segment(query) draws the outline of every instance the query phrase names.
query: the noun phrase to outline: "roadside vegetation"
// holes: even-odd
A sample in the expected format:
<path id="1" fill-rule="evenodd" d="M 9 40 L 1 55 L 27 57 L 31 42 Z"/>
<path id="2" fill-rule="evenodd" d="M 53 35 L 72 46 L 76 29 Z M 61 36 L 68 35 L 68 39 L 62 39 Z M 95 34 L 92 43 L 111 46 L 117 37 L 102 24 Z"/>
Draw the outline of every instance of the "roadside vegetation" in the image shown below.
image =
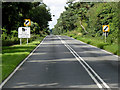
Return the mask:
<path id="1" fill-rule="evenodd" d="M 19 43 L 18 32 L 18 27 L 24 27 L 24 22 L 25 20 L 23 19 L 30 19 L 31 21 L 31 33 L 32 39 L 28 39 L 31 41 L 32 41 L 37 37 L 34 35 L 40 35 L 41 37 L 46 34 L 46 35 L 49 34 L 48 21 L 51 21 L 51 16 L 50 11 L 46 5 L 44 3 L 40 2 L 3 2 L 2 5 L 2 12 L 3 10 L 2 16 L 3 20 L 2 25 L 2 46 L 8 46 L 12 45 L 17 44 Z M 24 43 L 24 40 L 23 41 Z"/>
<path id="2" fill-rule="evenodd" d="M 61 34 L 63 35 L 70 36 L 68 37 L 73 37 L 75 39 L 85 42 L 85 43 L 90 44 L 97 47 L 101 49 L 103 49 L 112 53 L 116 55 L 119 55 L 118 49 L 119 51 L 118 47 L 119 48 L 117 43 L 113 43 L 111 44 L 107 42 L 108 43 L 103 42 L 105 41 L 103 40 L 102 39 L 98 37 L 99 38 L 89 37 L 84 36 L 86 37 L 80 35 L 82 34 L 75 31 L 72 31 L 67 33 Z"/>
<path id="3" fill-rule="evenodd" d="M 3 46 L 2 49 L 2 80 L 3 80 L 8 77 L 8 76 L 16 67 L 16 65 L 17 67 L 19 63 L 30 54 L 31 51 L 42 41 L 44 37 L 39 37 L 27 45 L 26 44 L 25 42 L 23 45 L 18 45 L 20 44 L 16 45 L 8 46 Z"/>
<path id="4" fill-rule="evenodd" d="M 36 46 L 42 41 L 45 36 L 49 34 L 48 22 L 51 21 L 51 16 L 50 9 L 42 2 L 3 2 L 2 5 L 2 16 L 3 20 L 2 25 L 2 65 L 0 63 L 0 67 L 2 66 L 2 81 L 6 78 L 7 78 L 10 73 L 18 66 L 21 61 L 25 59 Z M 27 43 L 27 39 L 22 39 L 22 45 L 18 45 L 20 44 L 20 40 L 18 37 L 18 27 L 24 27 L 24 19 L 30 19 L 31 21 L 31 27 L 30 25 L 31 31 L 30 30 L 31 36 L 32 37 L 28 39 L 29 41 L 28 45 L 25 43 Z"/>
<path id="5" fill-rule="evenodd" d="M 66 35 L 82 41 L 88 44 L 90 44 L 106 50 L 113 53 L 113 54 L 120 55 L 118 49 L 118 38 L 119 24 L 120 20 L 118 15 L 119 11 L 119 6 L 120 2 L 100 2 L 102 3 L 94 2 L 72 2 L 75 0 L 68 0 L 67 5 L 65 8 L 67 10 L 63 12 L 58 20 L 57 24 L 56 24 L 54 29 L 53 27 L 53 33 L 55 34 Z M 102 30 L 102 25 L 109 25 L 110 27 L 110 31 L 107 36 L 107 42 L 105 43 L 105 35 Z"/>

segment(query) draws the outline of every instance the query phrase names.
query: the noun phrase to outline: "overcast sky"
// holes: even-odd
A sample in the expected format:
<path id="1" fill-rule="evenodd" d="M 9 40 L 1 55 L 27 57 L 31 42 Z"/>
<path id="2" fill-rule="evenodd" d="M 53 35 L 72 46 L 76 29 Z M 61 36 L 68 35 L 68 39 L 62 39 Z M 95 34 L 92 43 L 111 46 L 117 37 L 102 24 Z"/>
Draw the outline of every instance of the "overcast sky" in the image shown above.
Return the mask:
<path id="1" fill-rule="evenodd" d="M 52 17 L 52 21 L 50 22 L 49 23 L 50 26 L 49 26 L 51 30 L 57 22 L 57 20 L 62 12 L 65 10 L 64 7 L 66 4 L 67 0 L 43 0 L 43 1 L 50 9 L 51 14 L 56 16 L 54 17 Z"/>

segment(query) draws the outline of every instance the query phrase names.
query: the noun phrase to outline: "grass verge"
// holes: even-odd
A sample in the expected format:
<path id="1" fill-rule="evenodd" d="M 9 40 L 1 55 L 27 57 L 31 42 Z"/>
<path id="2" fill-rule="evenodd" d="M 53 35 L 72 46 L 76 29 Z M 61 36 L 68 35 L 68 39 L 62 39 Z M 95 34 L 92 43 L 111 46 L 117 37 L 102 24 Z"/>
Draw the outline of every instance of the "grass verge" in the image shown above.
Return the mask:
<path id="1" fill-rule="evenodd" d="M 64 35 L 68 35 L 66 36 L 73 37 L 75 39 L 82 41 L 88 44 L 90 44 L 99 48 L 103 49 L 112 53 L 116 55 L 119 55 L 120 57 L 120 54 L 118 50 L 118 44 L 112 43 L 113 44 L 108 43 L 105 43 L 103 39 L 102 41 L 101 38 L 97 37 L 99 38 L 93 37 L 84 37 L 81 35 L 79 34 L 78 36 L 78 32 L 74 31 L 72 32 L 71 32 L 63 34 Z"/>
<path id="2" fill-rule="evenodd" d="M 3 46 L 2 49 L 2 81 L 9 76 L 12 71 L 18 66 L 21 61 L 25 59 L 36 46 L 42 41 L 44 37 L 41 37 L 32 42 L 27 45 L 26 44 L 20 45 L 7 46 Z"/>

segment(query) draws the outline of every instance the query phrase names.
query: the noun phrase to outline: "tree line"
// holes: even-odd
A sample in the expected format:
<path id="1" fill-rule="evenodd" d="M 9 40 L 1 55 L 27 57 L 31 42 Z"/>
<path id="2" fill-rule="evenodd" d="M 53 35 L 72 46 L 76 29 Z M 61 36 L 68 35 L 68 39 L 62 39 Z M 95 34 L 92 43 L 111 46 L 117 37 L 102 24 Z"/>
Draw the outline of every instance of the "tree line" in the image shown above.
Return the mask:
<path id="1" fill-rule="evenodd" d="M 53 29 L 54 34 L 61 34 L 75 30 L 76 31 L 79 33 L 81 33 L 82 36 L 94 37 L 98 37 L 102 38 L 103 37 L 102 26 L 103 25 L 109 25 L 110 27 L 109 37 L 107 38 L 109 43 L 116 43 L 118 42 L 117 38 L 118 40 L 119 23 L 120 22 L 119 17 L 119 8 L 120 2 L 77 2 L 73 3 L 74 0 L 68 0 L 67 5 L 65 8 L 66 9 L 61 15 L 57 22 L 57 23 Z"/>
<path id="2" fill-rule="evenodd" d="M 30 28 L 31 26 L 31 34 L 38 34 L 42 36 L 43 34 L 47 34 L 49 33 L 48 28 L 49 30 L 48 26 L 48 22 L 51 21 L 51 15 L 50 10 L 47 6 L 47 5 L 42 2 L 3 2 L 2 5 L 2 34 L 3 32 L 2 36 L 3 44 L 4 42 L 4 41 L 8 40 L 9 42 L 12 38 L 13 39 L 17 38 L 18 34 L 18 27 L 22 27 L 24 26 L 24 22 L 25 20 L 23 19 L 30 19 L 31 21 L 32 22 Z M 18 43 L 18 40 L 17 41 Z"/>

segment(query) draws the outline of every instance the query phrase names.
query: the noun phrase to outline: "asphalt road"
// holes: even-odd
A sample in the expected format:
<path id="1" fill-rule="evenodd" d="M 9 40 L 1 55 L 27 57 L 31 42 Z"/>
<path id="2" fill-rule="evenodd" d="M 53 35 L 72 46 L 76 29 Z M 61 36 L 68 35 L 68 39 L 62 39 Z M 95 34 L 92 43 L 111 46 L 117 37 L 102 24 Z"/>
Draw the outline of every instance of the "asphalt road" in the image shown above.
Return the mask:
<path id="1" fill-rule="evenodd" d="M 115 65 L 118 59 L 119 58 L 115 56 L 97 48 L 91 46 L 82 42 L 66 36 L 60 36 L 50 35 L 45 38 L 43 42 L 37 49 L 27 60 L 17 71 L 3 87 L 4 88 L 79 88 L 99 88 L 117 88 L 118 86 L 118 69 L 117 65 Z"/>

